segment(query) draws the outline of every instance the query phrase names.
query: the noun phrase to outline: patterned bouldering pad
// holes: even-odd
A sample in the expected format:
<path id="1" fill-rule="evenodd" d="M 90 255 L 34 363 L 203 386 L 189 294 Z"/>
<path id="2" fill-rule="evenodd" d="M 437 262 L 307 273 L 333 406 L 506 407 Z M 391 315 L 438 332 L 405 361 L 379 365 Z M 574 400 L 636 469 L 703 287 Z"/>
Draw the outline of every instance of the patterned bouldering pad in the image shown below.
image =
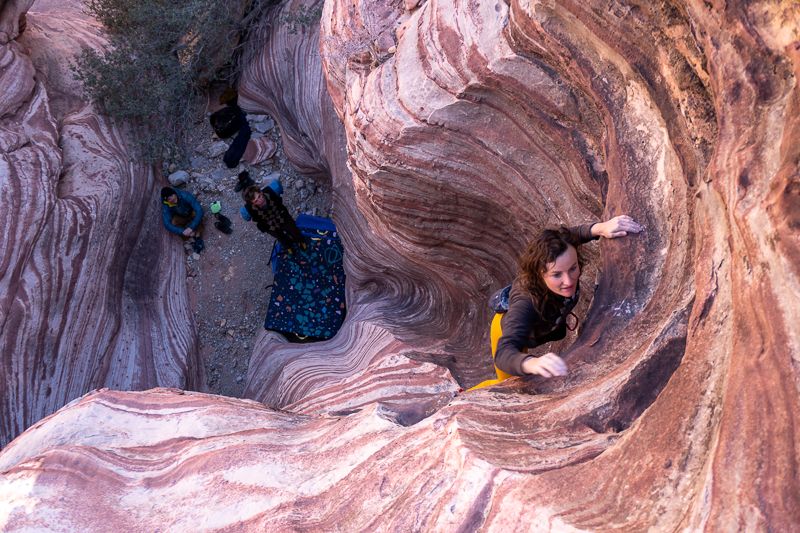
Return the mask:
<path id="1" fill-rule="evenodd" d="M 271 258 L 274 281 L 271 292 L 264 327 L 281 333 L 293 341 L 325 340 L 334 336 L 342 324 L 346 312 L 345 297 L 345 276 L 343 266 L 343 248 L 334 224 L 330 219 L 302 214 L 295 221 L 307 240 L 308 248 L 304 251 L 286 251 L 277 241 L 272 253 Z"/>

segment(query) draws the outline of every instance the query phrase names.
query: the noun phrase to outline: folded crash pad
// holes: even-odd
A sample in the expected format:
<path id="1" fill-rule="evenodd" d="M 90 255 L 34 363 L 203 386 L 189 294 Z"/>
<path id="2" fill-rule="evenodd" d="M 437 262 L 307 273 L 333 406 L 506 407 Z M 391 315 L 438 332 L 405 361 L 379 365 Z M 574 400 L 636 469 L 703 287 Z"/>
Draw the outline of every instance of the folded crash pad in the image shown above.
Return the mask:
<path id="1" fill-rule="evenodd" d="M 343 247 L 334 223 L 327 218 L 302 214 L 297 217 L 297 225 L 306 239 L 307 250 L 294 249 L 286 250 L 277 241 L 271 255 L 271 264 L 274 276 L 264 327 L 269 330 L 278 331 L 294 341 L 326 340 L 334 336 L 340 327 L 346 314 L 345 293 L 345 276 L 343 266 Z"/>

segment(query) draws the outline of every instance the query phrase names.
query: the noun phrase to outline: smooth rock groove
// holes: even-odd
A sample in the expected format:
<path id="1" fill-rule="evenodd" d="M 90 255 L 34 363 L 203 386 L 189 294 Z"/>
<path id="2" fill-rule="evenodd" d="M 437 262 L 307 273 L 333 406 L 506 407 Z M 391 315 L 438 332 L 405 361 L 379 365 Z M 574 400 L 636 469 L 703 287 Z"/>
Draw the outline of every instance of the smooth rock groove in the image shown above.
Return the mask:
<path id="1" fill-rule="evenodd" d="M 261 47 L 250 50 L 240 92 L 247 110 L 268 112 L 280 122 L 287 152 L 306 171 L 330 177 L 336 192 L 334 216 L 345 240 L 349 314 L 341 333 L 327 343 L 293 347 L 266 333 L 255 346 L 245 395 L 264 404 L 169 390 L 92 393 L 32 427 L 0 453 L 0 524 L 9 529 L 54 526 L 69 530 L 133 529 L 576 531 L 791 530 L 799 522 L 800 304 L 800 248 L 799 13 L 793 2 L 474 2 L 452 0 L 397 3 L 327 0 L 318 26 L 302 25 L 292 34 L 280 18 L 320 3 L 288 2 L 266 19 Z M 486 296 L 513 276 L 515 256 L 533 231 L 544 224 L 575 223 L 626 212 L 647 226 L 641 235 L 587 247 L 591 266 L 584 274 L 584 327 L 573 344 L 560 347 L 572 371 L 565 380 L 513 380 L 493 389 L 451 397 L 457 381 L 466 387 L 489 375 Z"/>

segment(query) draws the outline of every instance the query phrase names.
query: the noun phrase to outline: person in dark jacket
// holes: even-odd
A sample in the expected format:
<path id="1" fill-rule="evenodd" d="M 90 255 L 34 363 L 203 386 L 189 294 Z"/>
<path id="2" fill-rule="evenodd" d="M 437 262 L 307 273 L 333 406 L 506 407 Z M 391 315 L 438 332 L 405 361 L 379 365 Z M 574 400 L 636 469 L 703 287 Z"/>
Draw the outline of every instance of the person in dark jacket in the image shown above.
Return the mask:
<path id="1" fill-rule="evenodd" d="M 293 249 L 296 244 L 305 250 L 306 246 L 302 235 L 293 218 L 277 193 L 269 186 L 260 188 L 256 185 L 252 185 L 244 189 L 243 196 L 245 203 L 245 209 L 260 231 L 268 233 L 274 237 L 287 249 Z"/>
<path id="2" fill-rule="evenodd" d="M 545 343 L 563 339 L 568 329 L 575 329 L 578 321 L 572 311 L 578 301 L 580 293 L 579 282 L 582 264 L 578 251 L 580 245 L 601 237 L 612 239 L 640 232 L 642 227 L 629 216 L 622 215 L 600 223 L 587 224 L 573 228 L 547 229 L 531 242 L 520 259 L 520 270 L 511 287 L 507 311 L 494 316 L 491 329 L 492 352 L 498 377 L 481 383 L 472 389 L 477 389 L 503 381 L 509 377 L 534 374 L 546 377 L 562 376 L 567 374 L 567 365 L 561 357 L 551 352 L 538 357 L 528 355 L 528 350 Z M 574 317 L 575 325 L 567 324 Z"/>
<path id="3" fill-rule="evenodd" d="M 229 88 L 224 91 L 218 101 L 225 106 L 212 113 L 209 118 L 211 125 L 218 137 L 224 139 L 235 135 L 233 141 L 223 156 L 223 161 L 229 169 L 237 166 L 245 152 L 252 133 L 244 112 L 238 105 L 238 94 L 235 89 Z"/>
<path id="4" fill-rule="evenodd" d="M 162 211 L 162 218 L 165 228 L 169 231 L 192 241 L 193 250 L 198 253 L 204 249 L 204 243 L 201 237 L 202 230 L 203 210 L 197 199 L 191 193 L 165 186 L 161 189 Z"/>

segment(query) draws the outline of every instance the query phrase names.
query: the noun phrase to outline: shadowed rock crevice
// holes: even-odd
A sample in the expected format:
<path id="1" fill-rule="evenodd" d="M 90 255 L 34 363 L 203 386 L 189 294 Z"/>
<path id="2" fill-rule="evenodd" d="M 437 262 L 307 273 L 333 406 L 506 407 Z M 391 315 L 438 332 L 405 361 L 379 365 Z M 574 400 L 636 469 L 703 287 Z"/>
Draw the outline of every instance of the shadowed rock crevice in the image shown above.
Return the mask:
<path id="1" fill-rule="evenodd" d="M 584 424 L 598 433 L 618 433 L 627 429 L 658 397 L 679 366 L 684 356 L 686 348 L 688 319 L 693 302 L 690 302 L 658 336 L 653 346 L 647 349 L 647 356 L 642 358 L 630 372 L 621 386 L 609 399 L 609 403 L 603 405 L 584 416 L 578 417 L 576 422 Z"/>
<path id="2" fill-rule="evenodd" d="M 679 365 L 685 351 L 686 341 L 685 337 L 670 340 L 649 359 L 642 367 L 636 369 L 617 398 L 613 407 L 605 407 L 590 413 L 586 418 L 578 419 L 597 433 L 618 433 L 627 429 L 656 399 L 658 395 Z"/>

